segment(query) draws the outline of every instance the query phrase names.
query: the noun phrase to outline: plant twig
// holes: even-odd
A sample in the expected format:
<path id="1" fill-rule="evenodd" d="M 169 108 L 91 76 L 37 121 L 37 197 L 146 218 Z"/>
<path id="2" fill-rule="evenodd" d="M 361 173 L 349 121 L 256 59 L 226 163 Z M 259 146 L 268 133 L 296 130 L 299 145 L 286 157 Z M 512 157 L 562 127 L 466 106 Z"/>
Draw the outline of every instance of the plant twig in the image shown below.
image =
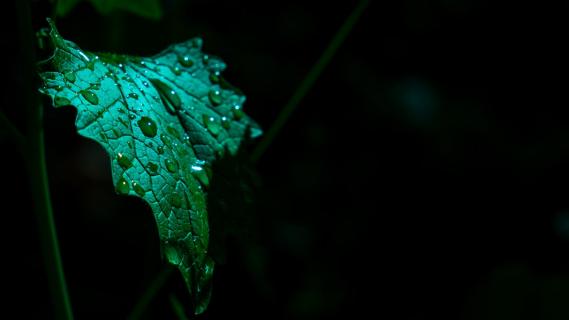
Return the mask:
<path id="1" fill-rule="evenodd" d="M 256 163 L 265 152 L 286 123 L 296 108 L 312 87 L 322 72 L 330 62 L 333 57 L 364 11 L 369 3 L 369 0 L 360 0 L 358 4 L 334 36 L 330 43 L 321 56 L 308 73 L 295 92 L 279 114 L 271 127 L 266 133 L 261 141 L 253 152 L 251 158 L 252 162 Z"/>
<path id="2" fill-rule="evenodd" d="M 24 89 L 21 101 L 24 105 L 27 119 L 27 143 L 21 147 L 23 151 L 29 178 L 33 205 L 38 224 L 39 239 L 41 243 L 50 292 L 56 319 L 73 320 L 72 309 L 67 289 L 59 247 L 50 196 L 45 153 L 43 122 L 43 106 L 37 92 L 37 81 L 34 39 L 34 33 L 32 29 L 31 12 L 28 1 L 17 1 L 16 5 L 20 40 L 20 47 L 23 57 L 22 75 L 24 79 L 23 83 L 29 85 Z"/>

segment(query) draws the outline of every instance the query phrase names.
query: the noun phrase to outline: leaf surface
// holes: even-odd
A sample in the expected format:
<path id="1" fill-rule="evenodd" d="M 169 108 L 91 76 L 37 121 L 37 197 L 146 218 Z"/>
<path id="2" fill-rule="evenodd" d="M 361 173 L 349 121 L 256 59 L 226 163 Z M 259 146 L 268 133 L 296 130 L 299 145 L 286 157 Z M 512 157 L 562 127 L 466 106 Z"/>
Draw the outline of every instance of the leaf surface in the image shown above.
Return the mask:
<path id="1" fill-rule="evenodd" d="M 52 98 L 55 107 L 71 105 L 77 108 L 76 126 L 79 134 L 96 141 L 110 154 L 113 182 L 117 193 L 140 197 L 150 205 L 157 224 L 162 250 L 168 261 L 179 268 L 192 297 L 195 314 L 203 312 L 207 306 L 211 293 L 211 280 L 214 264 L 208 255 L 209 235 L 206 196 L 211 177 L 211 163 L 227 153 L 235 154 L 244 138 L 260 136 L 262 130 L 241 110 L 245 97 L 220 76 L 226 65 L 219 59 L 201 52 L 202 40 L 197 38 L 171 46 L 159 54 L 149 58 L 109 54 L 96 54 L 82 50 L 75 44 L 62 38 L 50 20 L 49 38 L 54 48 L 52 56 L 39 64 L 40 75 L 45 85 L 39 90 Z"/>

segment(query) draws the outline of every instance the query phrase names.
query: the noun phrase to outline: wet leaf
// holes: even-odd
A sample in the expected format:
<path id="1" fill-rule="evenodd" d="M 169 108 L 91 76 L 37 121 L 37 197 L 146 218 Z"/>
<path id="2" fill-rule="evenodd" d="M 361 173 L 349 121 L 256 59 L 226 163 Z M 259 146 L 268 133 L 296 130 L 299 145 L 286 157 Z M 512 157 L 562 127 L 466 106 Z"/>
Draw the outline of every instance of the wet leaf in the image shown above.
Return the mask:
<path id="1" fill-rule="evenodd" d="M 76 126 L 78 133 L 101 144 L 110 155 L 116 193 L 140 197 L 150 205 L 158 227 L 162 250 L 169 262 L 179 268 L 191 293 L 195 313 L 204 312 L 210 296 L 213 261 L 208 255 L 209 235 L 206 195 L 211 179 L 211 165 L 214 160 L 236 153 L 243 139 L 260 135 L 262 130 L 241 110 L 245 97 L 220 76 L 226 65 L 219 59 L 201 52 L 202 40 L 197 38 L 171 46 L 159 54 L 149 58 L 107 54 L 96 54 L 82 50 L 75 44 L 62 38 L 50 20 L 49 40 L 53 43 L 53 56 L 39 64 L 40 75 L 44 82 L 41 91 L 51 97 L 56 107 L 71 105 L 77 108 Z"/>

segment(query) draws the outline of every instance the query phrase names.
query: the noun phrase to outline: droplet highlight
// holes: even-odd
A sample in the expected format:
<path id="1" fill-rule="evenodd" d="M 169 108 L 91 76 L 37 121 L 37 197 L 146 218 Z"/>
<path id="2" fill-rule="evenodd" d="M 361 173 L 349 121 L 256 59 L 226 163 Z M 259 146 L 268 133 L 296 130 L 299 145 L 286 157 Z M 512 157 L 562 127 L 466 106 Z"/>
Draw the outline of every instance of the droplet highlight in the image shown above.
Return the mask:
<path id="1" fill-rule="evenodd" d="M 221 91 L 217 90 L 210 90 L 208 96 L 211 103 L 215 106 L 219 105 L 222 102 Z"/>
<path id="2" fill-rule="evenodd" d="M 203 115 L 203 118 L 204 124 L 207 129 L 212 135 L 216 136 L 220 133 L 221 129 L 221 125 L 215 118 L 211 116 Z"/>
<path id="3" fill-rule="evenodd" d="M 118 193 L 121 194 L 128 194 L 130 190 L 129 184 L 127 182 L 122 176 L 118 181 L 115 188 Z"/>
<path id="4" fill-rule="evenodd" d="M 157 127 L 155 121 L 148 117 L 144 116 L 143 116 L 137 123 L 139 127 L 144 135 L 151 138 L 157 135 Z"/>
<path id="5" fill-rule="evenodd" d="M 117 161 L 122 168 L 126 170 L 127 169 L 131 167 L 132 167 L 132 163 L 128 157 L 122 153 L 118 153 L 116 158 L 117 160 Z"/>
<path id="6" fill-rule="evenodd" d="M 163 103 L 166 107 L 167 111 L 172 114 L 176 114 L 177 110 L 181 109 L 181 100 L 177 93 L 168 85 L 161 81 L 156 79 L 150 79 L 151 82 L 155 87 L 158 92 Z"/>
<path id="7" fill-rule="evenodd" d="M 144 196 L 146 192 L 142 186 L 138 183 L 133 181 L 132 183 L 132 187 L 135 192 L 136 193 L 140 196 L 142 197 Z"/>
<path id="8" fill-rule="evenodd" d="M 194 63 L 190 56 L 178 56 L 178 62 L 183 66 L 188 68 L 193 66 Z"/>
<path id="9" fill-rule="evenodd" d="M 178 166 L 175 160 L 167 159 L 165 159 L 164 162 L 166 168 L 169 172 L 174 173 L 178 170 Z"/>
<path id="10" fill-rule="evenodd" d="M 99 103 L 99 99 L 97 95 L 93 92 L 89 90 L 82 90 L 80 92 L 84 99 L 87 100 L 90 104 L 95 105 Z"/>

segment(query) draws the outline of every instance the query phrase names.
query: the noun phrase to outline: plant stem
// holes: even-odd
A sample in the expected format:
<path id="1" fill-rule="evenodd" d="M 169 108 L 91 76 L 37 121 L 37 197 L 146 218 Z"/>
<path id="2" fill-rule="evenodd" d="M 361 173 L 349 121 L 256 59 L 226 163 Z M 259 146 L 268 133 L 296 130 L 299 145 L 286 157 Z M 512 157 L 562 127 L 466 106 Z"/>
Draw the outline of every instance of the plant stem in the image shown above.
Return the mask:
<path id="1" fill-rule="evenodd" d="M 188 317 L 187 317 L 183 306 L 179 300 L 174 294 L 170 294 L 170 300 L 172 307 L 174 311 L 177 316 L 178 320 L 188 320 Z"/>
<path id="2" fill-rule="evenodd" d="M 36 124 L 30 126 L 25 157 L 30 181 L 33 204 L 38 223 L 39 238 L 41 242 L 51 295 L 54 305 L 56 318 L 71 320 L 73 316 L 65 279 L 51 203 L 45 157 L 44 133 L 42 123 L 42 107 L 39 101 L 36 110 Z"/>
<path id="3" fill-rule="evenodd" d="M 37 78 L 35 66 L 35 57 L 34 34 L 32 28 L 30 7 L 28 1 L 17 1 L 18 30 L 20 31 L 20 47 L 23 57 L 22 75 L 27 86 L 22 90 L 22 101 L 26 110 L 27 124 L 26 140 L 22 139 L 18 142 L 25 145 L 19 147 L 23 150 L 23 155 L 30 180 L 30 188 L 34 209 L 38 224 L 39 238 L 42 248 L 50 293 L 56 319 L 72 320 L 73 316 L 62 264 L 50 196 L 45 154 L 43 122 L 43 107 L 37 91 Z"/>
<path id="4" fill-rule="evenodd" d="M 140 318 L 143 314 L 149 304 L 160 289 L 166 282 L 172 273 L 173 269 L 170 265 L 166 265 L 160 272 L 157 276 L 147 288 L 137 303 L 132 310 L 130 314 L 127 318 L 129 320 L 135 320 Z"/>
<path id="5" fill-rule="evenodd" d="M 273 124 L 252 154 L 251 159 L 253 163 L 257 162 L 276 137 L 301 101 L 313 86 L 316 81 L 322 72 L 329 63 L 360 17 L 369 3 L 369 0 L 360 0 L 358 4 L 334 36 L 329 45 L 301 83 L 296 91 L 279 114 Z"/>

